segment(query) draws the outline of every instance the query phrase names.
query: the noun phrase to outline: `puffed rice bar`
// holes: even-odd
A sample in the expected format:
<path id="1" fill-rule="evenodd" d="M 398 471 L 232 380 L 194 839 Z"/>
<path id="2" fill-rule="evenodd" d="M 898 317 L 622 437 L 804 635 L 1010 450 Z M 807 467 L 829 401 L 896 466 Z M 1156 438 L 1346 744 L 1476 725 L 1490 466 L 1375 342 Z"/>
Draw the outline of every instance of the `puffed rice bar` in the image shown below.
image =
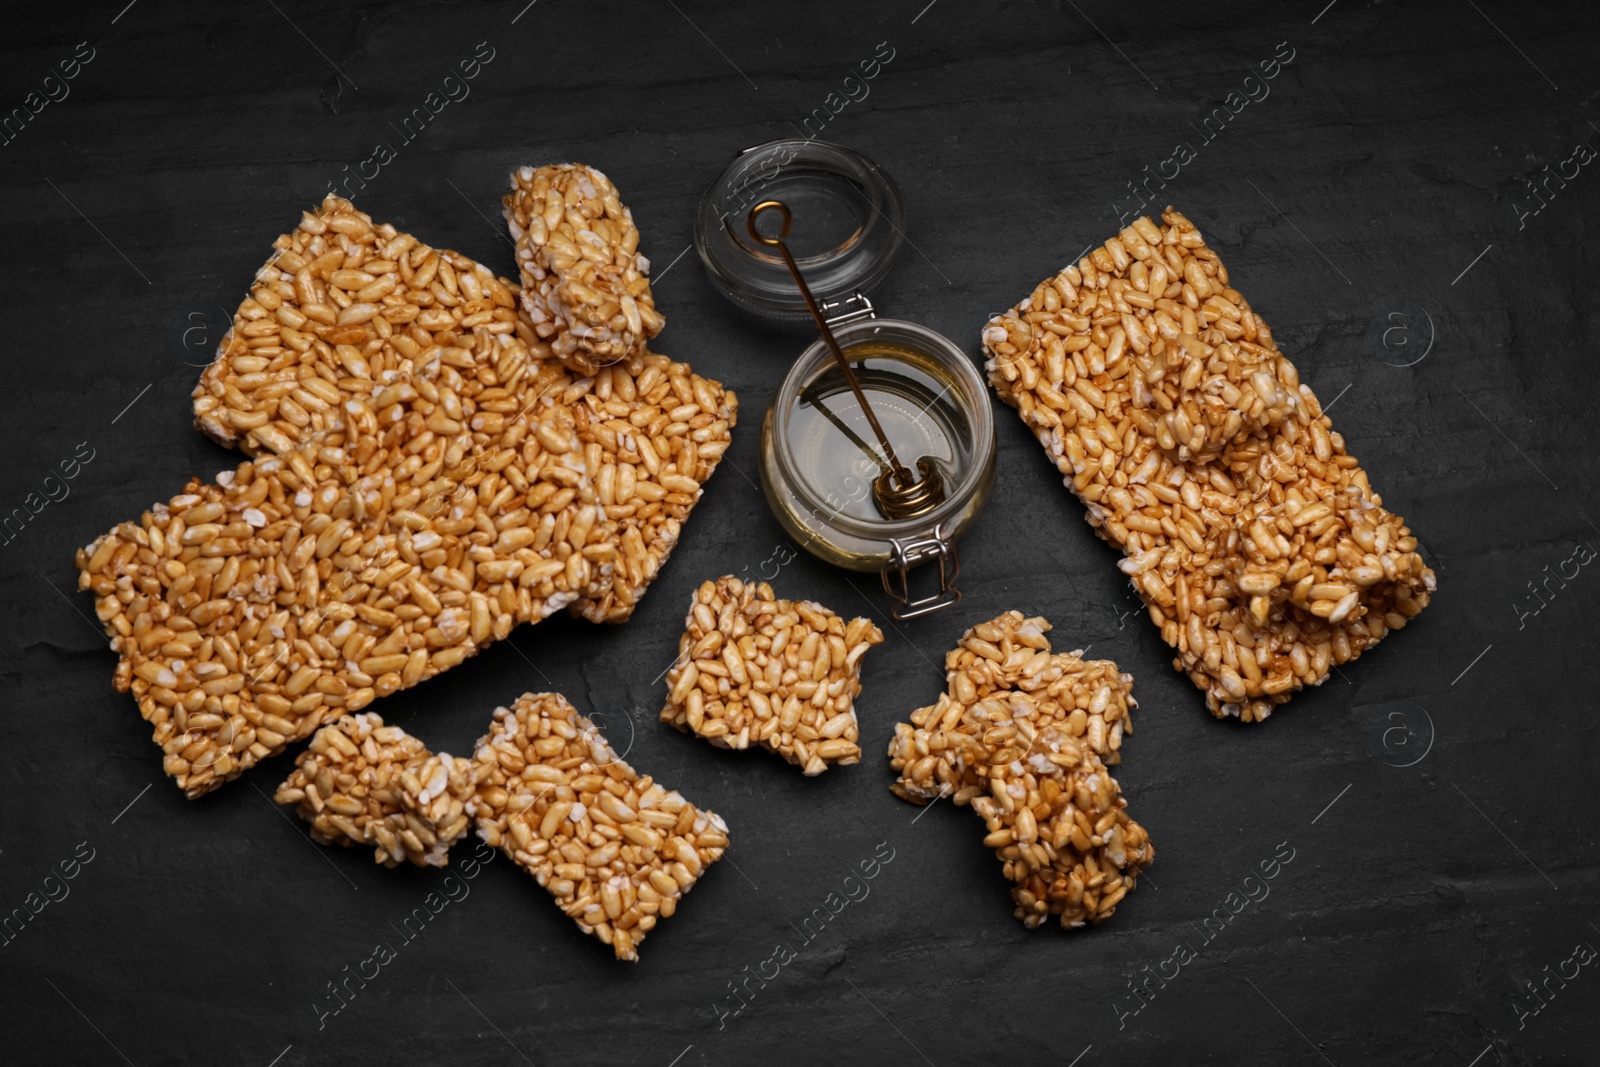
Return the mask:
<path id="1" fill-rule="evenodd" d="M 132 689 L 165 754 L 165 770 L 196 797 L 337 717 L 456 665 L 511 629 L 566 607 L 594 621 L 626 620 L 676 542 L 682 524 L 727 445 L 738 405 L 733 394 L 664 357 L 646 352 L 583 379 L 531 348 L 507 284 L 457 253 L 434 250 L 332 197 L 280 240 L 195 393 L 196 421 L 211 436 L 257 457 L 207 485 L 194 478 L 181 494 L 79 550 L 80 588 L 90 590 L 120 658 L 117 689 Z M 390 289 L 364 302 L 356 284 Z"/>
<path id="2" fill-rule="evenodd" d="M 1014 915 L 1032 929 L 1054 915 L 1065 928 L 1104 921 L 1136 883 L 1138 873 L 1155 858 L 1145 829 L 1128 816 L 1120 788 L 1101 759 L 1086 743 L 1072 741 L 1067 721 L 1050 715 L 1050 705 L 1027 700 L 1022 693 L 1011 693 L 997 703 L 989 700 L 973 707 L 970 714 L 992 735 L 1014 727 L 1034 752 L 1023 759 L 999 765 L 1002 775 L 995 777 L 996 763 L 1008 754 L 1004 748 L 990 754 L 989 793 L 972 796 L 970 803 L 989 829 L 984 844 L 993 848 L 1013 886 Z"/>
<path id="3" fill-rule="evenodd" d="M 1102 758 L 1111 733 L 1088 728 L 1095 720 L 1067 688 L 1050 694 L 1050 686 L 1030 690 L 1004 688 L 1011 680 L 1032 683 L 1036 676 L 1022 670 L 1004 678 L 992 670 L 998 661 L 985 655 L 977 666 L 995 684 L 979 695 L 967 668 L 952 669 L 948 690 L 934 705 L 912 712 L 910 723 L 899 723 L 889 746 L 890 766 L 900 774 L 891 791 L 918 805 L 948 795 L 957 806 L 971 806 L 986 822 L 985 844 L 994 849 L 1013 885 L 1014 915 L 1032 929 L 1053 915 L 1067 928 L 1105 920 L 1135 884 L 1138 872 L 1154 860 L 1154 851 L 1143 828 L 1125 813 L 1126 803 Z M 1011 612 L 968 632 L 950 660 L 960 659 L 969 640 L 989 641 L 979 631 L 1007 631 L 1038 640 L 1049 624 Z M 1130 679 L 1105 660 L 1085 665 L 1075 655 L 1051 657 L 1061 663 L 1065 676 L 1096 674 L 1115 681 L 1124 710 L 1117 725 L 1125 721 Z M 1109 703 L 1102 685 L 1091 700 Z M 1027 661 L 1011 657 L 1013 667 Z"/>
<path id="4" fill-rule="evenodd" d="M 295 806 L 299 815 L 311 824 L 311 837 L 321 844 L 375 847 L 375 861 L 392 868 L 405 859 L 418 866 L 444 867 L 450 847 L 468 831 L 477 806 L 473 763 L 444 754 L 433 755 L 420 740 L 396 726 L 386 726 L 376 713 L 353 714 L 318 731 L 273 799 L 279 804 Z"/>
<path id="5" fill-rule="evenodd" d="M 636 947 L 659 920 L 674 915 L 678 902 L 729 845 L 725 821 L 635 771 L 614 752 L 601 733 L 558 693 L 528 694 L 508 708 L 498 708 L 489 732 L 479 743 L 475 757 L 480 838 L 506 853 L 545 887 L 580 928 L 612 947 L 617 958 L 637 961 Z"/>
<path id="6" fill-rule="evenodd" d="M 660 720 L 721 747 L 742 750 L 755 743 L 802 767 L 807 777 L 822 773 L 829 765 L 857 763 L 861 752 L 854 700 L 861 692 L 860 660 L 869 648 L 883 641 L 882 632 L 866 617 L 846 621 L 817 603 L 777 599 L 768 583 L 745 583 L 730 575 L 702 584 L 692 598 L 676 662 L 667 675 L 669 695 Z"/>
<path id="7" fill-rule="evenodd" d="M 1054 654 L 1045 633 L 1053 628 L 1043 617 L 1025 618 L 1014 609 L 970 629 L 946 656 L 948 693 L 964 704 L 1007 690 L 1019 690 L 1059 704 L 1074 738 L 1082 739 L 1107 765 L 1120 762 L 1122 737 L 1132 732 L 1131 708 L 1138 705 L 1131 695 L 1132 676 L 1121 672 L 1112 660 L 1083 661 L 1080 653 Z"/>
<path id="8" fill-rule="evenodd" d="M 433 249 L 386 224 L 376 225 L 347 201 L 329 196 L 318 213 L 306 213 L 295 232 L 281 237 L 193 394 L 197 426 L 221 444 L 266 457 L 315 443 L 316 455 L 343 466 L 346 451 L 359 460 L 372 440 L 389 449 L 398 435 L 409 448 L 411 482 L 430 487 L 423 511 L 431 519 L 475 490 L 487 504 L 516 476 L 493 477 L 532 433 L 546 449 L 569 455 L 562 464 L 576 475 L 558 489 L 576 488 L 584 499 L 564 505 L 573 521 L 585 502 L 599 502 L 596 540 L 619 543 L 623 566 L 586 566 L 577 610 L 592 621 L 624 621 L 674 546 L 683 521 L 728 444 L 737 416 L 737 396 L 682 364 L 642 348 L 586 378 L 563 369 L 527 321 L 516 315 L 512 284 L 458 253 Z M 364 497 L 382 487 L 362 479 Z M 428 447 L 410 451 L 420 437 Z"/>
<path id="9" fill-rule="evenodd" d="M 1054 914 L 1064 926 L 1080 926 L 1106 919 L 1156 856 L 1145 829 L 1126 814 L 1126 801 L 1105 763 L 1119 758 L 1122 733 L 1131 733 L 1132 679 L 1109 661 L 1084 662 L 1077 653 L 1051 655 L 1045 619 L 1010 611 L 973 627 L 946 656 L 947 690 L 934 704 L 912 712 L 909 723 L 895 723 L 889 765 L 900 774 L 890 791 L 918 805 L 947 796 L 958 806 L 970 805 L 987 824 L 986 842 L 1001 859 L 1019 920 L 1032 929 Z"/>
<path id="10" fill-rule="evenodd" d="M 946 694 L 935 706 L 913 713 L 912 722 L 926 729 L 902 735 L 897 727 L 896 747 L 891 746 L 891 766 L 903 773 L 894 791 L 917 804 L 946 793 L 957 806 L 970 805 L 986 822 L 985 845 L 994 849 L 1013 885 L 1014 915 L 1032 929 L 1053 915 L 1067 928 L 1107 919 L 1155 855 L 1145 830 L 1128 816 L 1117 782 L 1083 736 L 1073 736 L 1059 704 L 1020 692 L 1004 692 L 964 705 Z M 940 753 L 953 772 L 943 781 L 916 778 L 912 759 L 925 742 L 931 753 Z"/>
<path id="11" fill-rule="evenodd" d="M 1160 228 L 1146 217 L 1040 286 L 1014 309 L 990 321 L 982 333 L 990 382 L 1031 428 L 1082 502 L 1096 534 L 1124 551 L 1120 569 L 1130 577 L 1167 643 L 1179 651 L 1173 664 L 1203 690 L 1212 714 L 1259 722 L 1302 686 L 1322 684 L 1332 667 L 1353 659 L 1424 609 L 1436 584 L 1402 518 L 1386 510 L 1313 394 L 1274 343 L 1270 331 L 1230 283 L 1226 269 L 1189 220 L 1169 207 Z"/>
<path id="12" fill-rule="evenodd" d="M 549 341 L 556 356 L 577 374 L 590 375 L 603 366 L 643 351 L 646 342 L 658 334 L 666 322 L 655 306 L 648 279 L 649 261 L 638 252 L 639 232 L 613 184 L 599 171 L 580 163 L 521 167 L 511 175 L 512 192 L 503 197 L 504 215 L 513 238 L 522 282 L 522 305 L 540 339 Z"/>

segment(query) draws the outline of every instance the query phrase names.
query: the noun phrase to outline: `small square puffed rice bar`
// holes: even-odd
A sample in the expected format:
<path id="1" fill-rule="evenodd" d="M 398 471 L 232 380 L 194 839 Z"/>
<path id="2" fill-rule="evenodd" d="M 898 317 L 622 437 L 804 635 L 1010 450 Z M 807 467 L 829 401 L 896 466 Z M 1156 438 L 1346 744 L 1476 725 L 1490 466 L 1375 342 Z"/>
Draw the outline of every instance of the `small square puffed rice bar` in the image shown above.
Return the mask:
<path id="1" fill-rule="evenodd" d="M 995 851 L 1012 886 L 1016 917 L 1032 929 L 1053 915 L 1067 928 L 1103 921 L 1135 884 L 1138 872 L 1155 858 L 1147 832 L 1126 814 L 1126 803 L 1108 769 L 1081 737 L 1073 739 L 1059 705 L 1018 691 L 993 695 L 968 706 L 945 694 L 936 705 L 912 713 L 914 727 L 899 723 L 890 747 L 891 767 L 902 775 L 892 788 L 900 796 L 919 804 L 945 794 L 958 806 L 971 806 L 985 821 L 988 833 L 983 842 Z"/>
<path id="2" fill-rule="evenodd" d="M 504 214 L 513 237 L 522 283 L 522 305 L 540 339 L 549 342 L 556 357 L 577 373 L 589 376 L 605 365 L 643 352 L 646 341 L 658 334 L 666 322 L 655 306 L 647 275 L 650 262 L 638 252 L 639 232 L 613 184 L 599 170 L 580 164 L 561 164 L 538 167 L 523 166 L 511 175 L 512 192 L 503 197 Z"/>
<path id="3" fill-rule="evenodd" d="M 1131 580 L 1166 642 L 1179 652 L 1173 664 L 1203 690 L 1212 714 L 1260 722 L 1301 687 L 1323 683 L 1332 668 L 1357 657 L 1426 607 L 1436 583 L 1403 519 L 1387 510 L 1321 407 L 1190 220 L 1169 207 L 1160 226 L 1142 217 L 986 325 L 982 334 L 990 382 L 1031 428 L 1079 499 L 1095 532 L 1125 553 L 1118 566 Z"/>
<path id="4" fill-rule="evenodd" d="M 477 806 L 472 762 L 430 752 L 423 743 L 397 726 L 386 726 L 374 712 L 347 717 L 316 732 L 274 798 L 278 804 L 294 804 L 299 815 L 311 824 L 312 838 L 322 844 L 375 846 L 375 861 L 392 868 L 405 859 L 418 866 L 445 866 L 450 847 L 466 833 Z"/>
<path id="5" fill-rule="evenodd" d="M 1060 704 L 1072 737 L 1082 739 L 1107 765 L 1120 762 L 1122 737 L 1132 732 L 1130 709 L 1138 705 L 1131 695 L 1132 675 L 1122 673 L 1112 660 L 1084 661 L 1079 653 L 1055 654 L 1044 634 L 1053 628 L 1043 617 L 1025 618 L 1014 609 L 969 630 L 946 656 L 948 692 L 964 704 L 1001 691 L 1020 690 Z"/>
<path id="6" fill-rule="evenodd" d="M 479 836 L 508 855 L 545 887 L 580 928 L 612 947 L 617 958 L 637 961 L 636 948 L 660 918 L 673 916 L 680 899 L 729 845 L 725 821 L 635 771 L 614 752 L 599 730 L 557 693 L 528 694 L 508 708 L 498 708 L 489 732 L 479 743 L 475 759 Z"/>
<path id="7" fill-rule="evenodd" d="M 676 662 L 667 675 L 669 695 L 660 720 L 726 748 L 742 750 L 755 743 L 802 767 L 807 777 L 819 774 L 833 764 L 849 765 L 860 761 L 858 724 L 853 703 L 861 691 L 860 660 L 869 648 L 883 641 L 882 632 L 867 618 L 845 620 L 815 602 L 778 600 L 769 585 L 726 577 L 703 583 L 693 596 Z"/>

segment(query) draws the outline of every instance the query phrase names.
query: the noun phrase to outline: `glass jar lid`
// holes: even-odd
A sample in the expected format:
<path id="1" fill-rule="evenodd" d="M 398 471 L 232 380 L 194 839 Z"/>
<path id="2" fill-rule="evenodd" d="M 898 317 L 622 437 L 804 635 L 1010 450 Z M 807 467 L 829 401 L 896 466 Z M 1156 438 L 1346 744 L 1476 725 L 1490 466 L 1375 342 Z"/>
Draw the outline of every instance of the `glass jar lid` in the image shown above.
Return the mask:
<path id="1" fill-rule="evenodd" d="M 797 221 L 790 247 L 816 299 L 823 304 L 839 302 L 857 292 L 868 293 L 884 280 L 904 241 L 904 212 L 899 193 L 891 178 L 871 160 L 843 146 L 812 140 L 780 140 L 747 149 L 737 156 L 707 192 L 700 205 L 695 228 L 696 249 L 714 285 L 735 304 L 765 318 L 799 323 L 809 320 L 806 304 L 779 254 L 753 243 L 745 231 L 745 220 L 752 206 L 770 198 L 785 201 Z"/>

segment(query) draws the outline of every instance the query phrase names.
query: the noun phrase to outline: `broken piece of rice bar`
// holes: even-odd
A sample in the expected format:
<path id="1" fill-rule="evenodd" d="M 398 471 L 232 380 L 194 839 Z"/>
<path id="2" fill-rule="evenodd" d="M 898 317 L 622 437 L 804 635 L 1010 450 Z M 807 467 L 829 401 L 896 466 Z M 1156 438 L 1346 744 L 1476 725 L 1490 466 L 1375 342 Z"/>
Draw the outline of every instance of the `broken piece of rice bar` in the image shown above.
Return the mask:
<path id="1" fill-rule="evenodd" d="M 375 861 L 392 868 L 405 859 L 418 866 L 445 866 L 450 847 L 466 833 L 477 805 L 472 761 L 432 754 L 420 740 L 396 726 L 386 726 L 375 712 L 353 715 L 318 730 L 274 798 L 278 804 L 292 805 L 311 826 L 311 836 L 319 843 L 375 847 Z"/>
<path id="2" fill-rule="evenodd" d="M 1122 737 L 1132 732 L 1131 708 L 1138 705 L 1131 695 L 1132 675 L 1122 673 L 1114 661 L 1106 660 L 1083 661 L 1079 652 L 1056 654 L 1044 634 L 1053 628 L 1043 617 L 1026 618 L 1015 609 L 969 629 L 946 657 L 948 693 L 964 704 L 1005 690 L 1020 690 L 1059 704 L 1070 724 L 1072 736 L 1085 739 L 1090 748 L 1108 764 L 1120 763 Z"/>
<path id="3" fill-rule="evenodd" d="M 859 734 L 853 701 L 861 692 L 860 661 L 868 649 L 884 640 L 881 631 L 866 617 L 848 621 L 815 602 L 777 599 L 770 585 L 726 577 L 703 583 L 693 596 L 677 658 L 667 677 L 669 693 L 660 720 L 726 748 L 744 750 L 754 743 L 775 752 L 813 777 L 834 764 L 852 764 L 860 761 Z"/>
<path id="4" fill-rule="evenodd" d="M 181 493 L 79 550 L 80 588 L 90 590 L 121 660 L 114 679 L 119 690 L 132 689 L 165 754 L 165 770 L 193 798 L 337 717 L 454 666 L 515 627 L 566 608 L 595 622 L 626 620 L 675 544 L 680 530 L 728 442 L 738 406 L 734 395 L 663 356 L 645 352 L 582 379 L 530 346 L 531 333 L 517 320 L 511 286 L 463 256 L 430 248 L 332 197 L 276 246 L 195 393 L 196 422 L 210 437 L 256 457 L 207 485 L 194 478 Z"/>
<path id="5" fill-rule="evenodd" d="M 891 767 L 900 775 L 891 790 L 918 805 L 948 794 L 956 806 L 971 806 L 986 822 L 985 844 L 995 850 L 1012 885 L 1016 917 L 1032 928 L 1053 914 L 1066 927 L 1102 921 L 1134 886 L 1138 872 L 1155 858 L 1146 831 L 1125 813 L 1125 799 L 1080 722 L 1060 702 L 1021 691 L 1000 691 L 967 704 L 947 693 L 932 706 L 911 713 L 912 724 L 899 723 L 889 749 Z"/>
<path id="6" fill-rule="evenodd" d="M 508 708 L 498 708 L 488 734 L 479 743 L 475 755 L 479 836 L 501 849 L 545 887 L 582 930 L 611 946 L 617 958 L 637 961 L 636 947 L 661 918 L 673 916 L 679 901 L 729 845 L 725 821 L 635 771 L 614 752 L 602 734 L 558 693 L 527 694 Z"/>
<path id="7" fill-rule="evenodd" d="M 643 351 L 645 343 L 661 331 L 665 318 L 656 310 L 648 279 L 649 261 L 638 252 L 639 232 L 613 184 L 600 171 L 582 164 L 560 164 L 538 167 L 522 166 L 511 175 L 512 192 L 503 197 L 503 212 L 513 238 L 522 282 L 522 305 L 539 339 L 549 342 L 555 355 L 578 374 L 591 375 L 600 367 Z"/>
<path id="8" fill-rule="evenodd" d="M 1146 217 L 1040 286 L 1014 309 L 990 321 L 982 333 L 990 380 L 1000 397 L 1018 410 L 1087 509 L 1087 519 L 1098 535 L 1124 551 L 1121 563 L 1167 643 L 1179 652 L 1173 664 L 1203 690 L 1212 714 L 1259 722 L 1303 685 L 1321 685 L 1333 667 L 1355 658 L 1425 608 L 1436 583 L 1403 519 L 1388 511 L 1307 387 L 1189 220 L 1169 207 L 1159 227 Z"/>
<path id="9" fill-rule="evenodd" d="M 1078 653 L 1052 654 L 1044 634 L 1052 628 L 1046 620 L 1010 611 L 968 630 L 947 657 L 947 692 L 897 725 L 888 749 L 891 767 L 900 774 L 891 791 L 918 805 L 949 795 L 956 806 L 971 806 L 987 823 L 985 843 L 994 849 L 1012 883 L 1016 917 L 1032 928 L 1053 914 L 1067 927 L 1106 919 L 1155 856 L 1144 829 L 1125 814 L 1125 802 L 1106 765 L 1120 758 L 1121 738 L 1131 733 L 1132 679 L 1109 660 L 1084 662 Z"/>
<path id="10" fill-rule="evenodd" d="M 1120 788 L 1102 761 L 1084 746 L 1077 764 L 1070 767 L 1053 759 L 1029 759 L 1020 772 L 1013 763 L 1001 789 L 997 778 L 990 778 L 991 794 L 975 796 L 970 802 L 990 831 L 984 842 L 994 849 L 1013 885 L 1014 915 L 1031 929 L 1042 924 L 1048 916 L 1056 916 L 1063 927 L 1075 927 L 1108 919 L 1124 896 L 1135 888 L 1139 872 L 1154 860 L 1154 849 L 1144 828 L 1127 814 Z M 1058 728 L 1043 727 L 1037 736 L 1041 747 L 1051 747 L 1051 758 L 1071 753 L 1070 742 L 1063 740 Z"/>

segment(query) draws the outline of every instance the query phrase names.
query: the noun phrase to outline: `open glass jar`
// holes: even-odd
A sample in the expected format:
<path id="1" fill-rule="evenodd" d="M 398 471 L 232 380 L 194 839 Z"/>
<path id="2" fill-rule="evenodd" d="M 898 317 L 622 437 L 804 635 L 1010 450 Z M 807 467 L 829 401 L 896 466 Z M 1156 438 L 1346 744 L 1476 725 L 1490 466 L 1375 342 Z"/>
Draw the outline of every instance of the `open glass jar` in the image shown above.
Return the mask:
<path id="1" fill-rule="evenodd" d="M 859 572 L 879 572 L 896 618 L 908 619 L 943 609 L 959 600 L 957 541 L 986 503 L 994 476 L 995 440 L 988 390 L 970 358 L 945 336 L 914 322 L 878 317 L 864 290 L 882 279 L 903 239 L 903 214 L 896 187 L 874 163 L 841 146 L 793 140 L 760 146 L 742 153 L 707 194 L 697 221 L 696 244 L 713 281 L 739 306 L 775 322 L 803 321 L 810 312 L 784 261 L 746 233 L 748 211 L 760 201 L 782 198 L 793 218 L 795 267 L 805 278 L 856 382 L 852 385 L 828 342 L 819 338 L 802 352 L 785 377 L 763 423 L 760 463 L 763 490 L 773 514 L 801 548 L 830 563 Z M 895 456 L 917 469 L 929 491 L 910 508 L 886 508 L 878 484 L 891 477 Z M 931 592 L 915 595 L 911 572 L 924 564 L 938 582 Z"/>

